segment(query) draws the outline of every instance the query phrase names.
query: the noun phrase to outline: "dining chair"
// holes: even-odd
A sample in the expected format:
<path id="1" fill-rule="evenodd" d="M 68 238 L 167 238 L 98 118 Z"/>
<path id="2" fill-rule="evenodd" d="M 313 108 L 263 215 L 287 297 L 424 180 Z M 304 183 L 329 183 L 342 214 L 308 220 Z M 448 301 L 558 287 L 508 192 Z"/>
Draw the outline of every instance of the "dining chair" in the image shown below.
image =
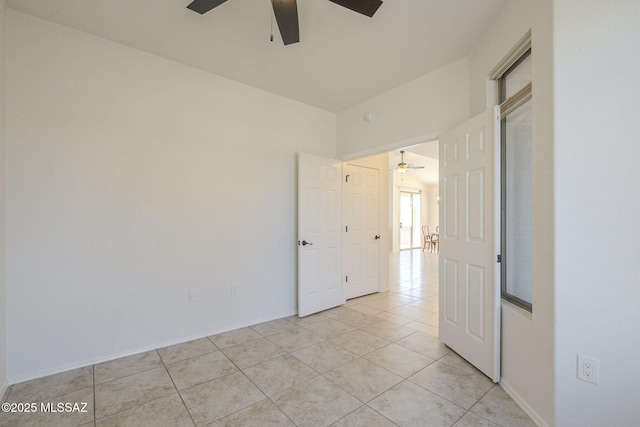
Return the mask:
<path id="1" fill-rule="evenodd" d="M 431 244 L 432 246 L 433 252 L 439 253 L 439 226 L 436 226 L 436 233 L 432 234 L 430 237 Z"/>
<path id="2" fill-rule="evenodd" d="M 422 228 L 423 238 L 423 252 L 427 247 L 428 246 L 429 247 L 429 251 L 431 251 L 432 244 L 431 237 L 428 226 L 423 224 Z"/>

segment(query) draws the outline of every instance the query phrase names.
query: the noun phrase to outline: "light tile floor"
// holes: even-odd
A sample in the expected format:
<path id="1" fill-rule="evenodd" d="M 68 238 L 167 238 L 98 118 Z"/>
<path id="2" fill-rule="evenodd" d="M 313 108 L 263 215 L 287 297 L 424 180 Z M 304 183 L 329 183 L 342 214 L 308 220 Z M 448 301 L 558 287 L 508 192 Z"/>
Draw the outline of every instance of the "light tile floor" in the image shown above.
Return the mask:
<path id="1" fill-rule="evenodd" d="M 437 338 L 438 314 L 438 255 L 414 250 L 392 254 L 390 262 L 390 291 L 350 300 L 343 306 L 303 318 L 289 317 L 14 385 L 8 391 L 6 401 L 17 403 L 36 402 L 38 411 L 34 413 L 0 413 L 0 426 L 168 426 L 368 426 L 494 426 L 511 427 L 535 425 L 504 391 L 444 345 Z M 42 403 L 86 403 L 86 412 L 41 413 Z"/>

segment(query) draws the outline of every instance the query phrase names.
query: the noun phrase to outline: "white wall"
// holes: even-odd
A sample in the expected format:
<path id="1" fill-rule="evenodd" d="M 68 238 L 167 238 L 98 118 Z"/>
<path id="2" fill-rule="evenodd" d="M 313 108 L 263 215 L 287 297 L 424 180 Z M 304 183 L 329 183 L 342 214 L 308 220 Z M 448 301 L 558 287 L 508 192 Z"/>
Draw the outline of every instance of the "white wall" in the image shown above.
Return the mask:
<path id="1" fill-rule="evenodd" d="M 468 102 L 469 83 L 467 59 L 462 59 L 346 110 L 338 114 L 338 157 L 343 158 L 350 158 L 357 154 L 375 154 L 404 146 L 433 140 L 443 131 L 467 118 L 469 106 Z M 368 112 L 373 112 L 376 118 L 371 122 L 366 122 L 362 117 Z"/>
<path id="2" fill-rule="evenodd" d="M 554 340 L 553 219 L 553 55 L 551 0 L 541 0 L 534 2 L 511 0 L 504 5 L 470 55 L 471 116 L 477 114 L 496 102 L 495 85 L 488 82 L 488 74 L 531 28 L 532 33 L 533 89 L 533 247 L 533 314 L 504 302 L 502 312 L 502 373 L 501 384 L 524 408 L 539 425 L 554 425 L 554 366 L 553 362 Z"/>
<path id="3" fill-rule="evenodd" d="M 303 151 L 335 157 L 336 115 L 17 12 L 9 9 L 7 29 L 6 193 L 7 203 L 7 318 L 8 379 L 12 383 L 155 347 L 296 313 L 296 152 Z M 188 303 L 189 290 L 194 290 L 199 301 Z M 237 296 L 230 296 L 230 285 L 237 285 Z"/>
<path id="4" fill-rule="evenodd" d="M 555 0 L 554 4 L 555 120 L 555 271 L 556 293 L 556 425 L 611 426 L 637 425 L 640 418 L 640 373 L 636 368 L 640 351 L 640 275 L 638 268 L 640 257 L 640 201 L 637 187 L 640 182 L 640 128 L 638 124 L 640 84 L 637 73 L 640 66 L 640 3 L 636 0 L 604 1 Z M 576 354 L 583 354 L 600 360 L 600 385 L 576 380 Z M 593 233 L 598 237 L 594 246 Z"/>
<path id="5" fill-rule="evenodd" d="M 6 4 L 5 0 L 0 0 L 0 399 L 1 399 L 8 385 L 7 379 L 6 358 L 6 309 L 5 286 L 5 188 L 4 182 L 5 170 L 4 153 L 5 155 L 5 97 L 4 80 L 5 60 L 5 40 Z"/>

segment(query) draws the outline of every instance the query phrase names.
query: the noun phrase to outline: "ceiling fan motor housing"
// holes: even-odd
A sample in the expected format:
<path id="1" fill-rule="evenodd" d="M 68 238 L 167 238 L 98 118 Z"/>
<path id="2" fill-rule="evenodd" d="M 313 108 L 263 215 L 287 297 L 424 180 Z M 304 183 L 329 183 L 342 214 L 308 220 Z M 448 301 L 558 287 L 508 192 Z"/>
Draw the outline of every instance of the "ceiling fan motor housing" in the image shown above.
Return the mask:
<path id="1" fill-rule="evenodd" d="M 292 44 L 299 42 L 299 30 L 297 6 L 296 0 L 271 0 L 273 10 L 281 35 L 284 45 Z M 329 0 L 334 3 L 369 17 L 373 16 L 382 4 L 382 0 Z M 226 2 L 228 0 L 194 0 L 186 7 L 189 9 L 201 14 L 203 14 Z"/>

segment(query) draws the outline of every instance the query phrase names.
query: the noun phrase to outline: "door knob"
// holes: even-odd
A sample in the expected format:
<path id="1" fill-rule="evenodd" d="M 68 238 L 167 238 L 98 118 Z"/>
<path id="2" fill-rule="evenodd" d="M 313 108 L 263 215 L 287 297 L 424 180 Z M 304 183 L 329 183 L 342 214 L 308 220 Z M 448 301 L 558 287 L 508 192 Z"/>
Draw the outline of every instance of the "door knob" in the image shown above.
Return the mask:
<path id="1" fill-rule="evenodd" d="M 309 245 L 313 245 L 313 243 L 309 242 L 308 242 L 305 240 L 304 240 L 300 243 L 304 246 Z"/>
<path id="2" fill-rule="evenodd" d="M 375 238 L 377 240 L 381 238 L 380 235 L 376 235 Z"/>

